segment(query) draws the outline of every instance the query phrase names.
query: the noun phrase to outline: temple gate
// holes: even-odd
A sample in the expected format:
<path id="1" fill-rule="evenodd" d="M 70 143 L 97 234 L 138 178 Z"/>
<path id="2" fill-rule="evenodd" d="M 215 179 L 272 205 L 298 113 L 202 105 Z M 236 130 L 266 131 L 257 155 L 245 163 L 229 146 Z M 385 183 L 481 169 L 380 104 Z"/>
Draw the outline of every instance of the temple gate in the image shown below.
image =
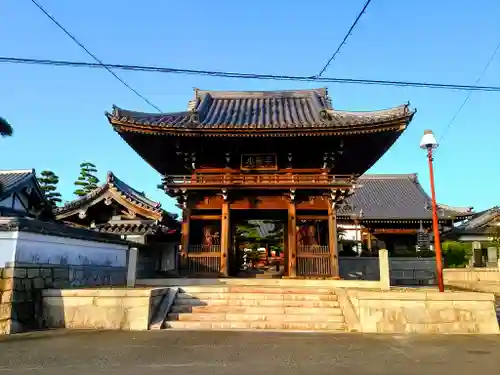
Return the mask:
<path id="1" fill-rule="evenodd" d="M 326 89 L 258 92 L 230 92 L 204 91 L 196 89 L 195 96 L 184 113 L 151 114 L 128 111 L 114 107 L 113 112 L 107 115 L 111 124 L 127 143 L 164 177 L 163 182 L 166 193 L 177 200 L 183 212 L 180 266 L 183 274 L 190 276 L 235 276 L 234 222 L 231 217 L 259 212 L 278 215 L 286 222 L 284 233 L 285 241 L 284 277 L 339 277 L 336 212 L 346 197 L 354 193 L 357 186 L 357 178 L 374 164 L 396 140 L 412 119 L 414 112 L 406 105 L 386 110 L 371 112 L 346 112 L 333 109 Z"/>

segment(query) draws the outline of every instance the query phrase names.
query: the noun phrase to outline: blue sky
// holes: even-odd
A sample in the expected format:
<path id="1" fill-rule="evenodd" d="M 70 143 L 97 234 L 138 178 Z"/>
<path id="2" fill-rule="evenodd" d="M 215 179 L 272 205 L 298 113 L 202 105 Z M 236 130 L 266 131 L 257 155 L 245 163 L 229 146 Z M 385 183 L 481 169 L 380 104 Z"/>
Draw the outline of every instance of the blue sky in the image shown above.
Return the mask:
<path id="1" fill-rule="evenodd" d="M 76 1 L 38 0 L 42 5 L 103 61 L 113 63 L 159 65 L 171 67 L 298 75 L 315 75 L 334 51 L 363 5 L 365 0 L 256 0 L 252 2 L 240 0 L 141 1 L 97 0 Z M 166 209 L 174 209 L 174 202 L 155 187 L 161 177 L 124 143 L 108 124 L 103 113 L 114 105 L 140 111 L 151 111 L 150 107 L 104 70 L 2 64 L 0 68 L 0 112 L 15 128 L 15 137 L 0 139 L 0 169 L 51 169 L 60 176 L 60 190 L 66 200 L 71 200 L 80 161 L 89 160 L 98 166 L 101 180 L 110 169 L 123 180 L 162 203 Z M 457 1 L 409 0 L 373 0 L 345 46 L 324 76 L 469 84 L 474 83 L 500 40 L 500 2 L 496 0 Z M 500 102 L 500 93 L 479 93 L 474 93 L 445 136 L 435 159 L 437 199 L 443 203 L 484 209 L 499 203 L 496 186 L 500 184 L 498 145 L 500 118 L 496 113 Z M 423 131 L 429 127 L 440 137 L 467 94 L 467 92 L 395 87 L 331 84 L 328 88 L 335 108 L 347 110 L 377 110 L 409 102 L 419 110 L 408 129 L 395 145 L 370 171 L 376 173 L 418 173 L 421 182 L 428 191 L 428 173 L 425 154 L 418 146 Z M 93 61 L 28 0 L 2 0 L 0 4 L 0 55 L 4 56 Z M 261 90 L 321 87 L 325 84 L 246 80 L 117 71 L 119 75 L 164 111 L 184 111 L 195 87 L 203 89 Z M 479 84 L 500 86 L 500 52 Z"/>

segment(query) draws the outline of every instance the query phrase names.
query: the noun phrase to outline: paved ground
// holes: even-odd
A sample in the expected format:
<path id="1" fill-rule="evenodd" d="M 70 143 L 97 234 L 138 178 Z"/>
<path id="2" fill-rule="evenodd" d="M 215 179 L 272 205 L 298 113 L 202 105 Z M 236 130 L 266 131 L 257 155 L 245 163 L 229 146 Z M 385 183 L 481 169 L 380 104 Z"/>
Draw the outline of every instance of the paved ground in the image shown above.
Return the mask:
<path id="1" fill-rule="evenodd" d="M 223 375 L 290 375 L 301 374 L 316 375 L 325 374 L 360 375 L 369 374 L 400 375 L 440 375 L 444 374 L 467 375 L 478 373 L 485 375 L 500 373 L 500 336 L 418 336 L 339 334 L 334 335 L 250 332 L 192 332 L 168 331 L 131 333 L 127 332 L 83 332 L 53 331 L 18 335 L 0 339 L 0 374 L 23 375 L 27 374 L 76 375 L 100 374 L 141 375 L 155 374 L 184 375 L 212 374 Z"/>

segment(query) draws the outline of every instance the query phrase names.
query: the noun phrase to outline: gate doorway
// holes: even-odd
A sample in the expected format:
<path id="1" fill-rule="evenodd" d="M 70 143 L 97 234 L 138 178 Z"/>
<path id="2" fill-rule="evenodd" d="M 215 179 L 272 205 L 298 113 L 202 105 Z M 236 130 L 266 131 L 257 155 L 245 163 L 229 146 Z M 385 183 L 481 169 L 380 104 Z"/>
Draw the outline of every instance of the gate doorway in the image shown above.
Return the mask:
<path id="1" fill-rule="evenodd" d="M 286 224 L 287 216 L 286 212 L 276 211 L 277 212 L 261 211 L 253 212 L 250 216 L 248 212 L 236 212 L 232 211 L 232 217 L 233 225 L 231 229 L 232 244 L 230 253 L 229 266 L 229 275 L 234 277 L 261 278 L 279 278 L 286 274 L 286 262 L 285 258 L 286 248 Z"/>

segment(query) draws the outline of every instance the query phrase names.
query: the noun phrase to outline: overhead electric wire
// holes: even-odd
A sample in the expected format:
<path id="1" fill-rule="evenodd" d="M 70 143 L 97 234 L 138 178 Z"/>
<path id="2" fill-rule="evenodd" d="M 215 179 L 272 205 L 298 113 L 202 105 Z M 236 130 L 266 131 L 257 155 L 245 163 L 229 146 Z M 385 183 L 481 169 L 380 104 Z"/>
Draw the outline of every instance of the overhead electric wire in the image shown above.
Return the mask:
<path id="1" fill-rule="evenodd" d="M 160 108 L 158 107 L 141 94 L 125 81 L 110 69 L 108 65 L 104 64 L 101 60 L 92 53 L 74 36 L 60 23 L 51 15 L 35 0 L 31 0 L 34 5 L 42 12 L 56 25 L 69 37 L 100 65 L 115 77 L 119 81 L 126 87 L 152 107 L 156 109 L 159 112 L 161 112 Z"/>
<path id="2" fill-rule="evenodd" d="M 455 120 L 458 116 L 468 101 L 471 96 L 473 91 L 469 89 L 469 91 L 463 102 L 455 113 L 450 121 L 445 128 L 439 139 L 438 143 L 441 143 L 445 136 L 448 132 Z M 500 41 L 496 46 L 490 58 L 485 66 L 476 80 L 474 84 L 477 85 L 481 80 L 488 69 L 490 65 L 494 59 L 500 47 Z M 438 151 L 436 149 L 434 152 Z"/>
<path id="3" fill-rule="evenodd" d="M 404 81 L 378 80 L 326 77 L 298 76 L 233 72 L 204 70 L 186 69 L 152 66 L 117 64 L 90 63 L 86 62 L 42 59 L 37 59 L 13 57 L 0 57 L 0 63 L 27 64 L 76 67 L 118 69 L 123 70 L 149 72 L 191 75 L 197 75 L 229 78 L 267 80 L 294 81 L 312 82 L 354 84 L 377 85 L 426 88 L 469 91 L 500 92 L 500 86 L 489 86 L 467 85 Z"/>
<path id="4" fill-rule="evenodd" d="M 342 41 L 335 52 L 333 54 L 328 61 L 320 71 L 317 76 L 317 77 L 321 77 L 331 63 L 339 52 L 342 47 L 346 42 L 351 33 L 358 22 L 360 18 L 361 18 L 371 1 L 372 0 L 367 0 L 364 6 L 349 29 L 347 33 L 344 37 Z"/>

